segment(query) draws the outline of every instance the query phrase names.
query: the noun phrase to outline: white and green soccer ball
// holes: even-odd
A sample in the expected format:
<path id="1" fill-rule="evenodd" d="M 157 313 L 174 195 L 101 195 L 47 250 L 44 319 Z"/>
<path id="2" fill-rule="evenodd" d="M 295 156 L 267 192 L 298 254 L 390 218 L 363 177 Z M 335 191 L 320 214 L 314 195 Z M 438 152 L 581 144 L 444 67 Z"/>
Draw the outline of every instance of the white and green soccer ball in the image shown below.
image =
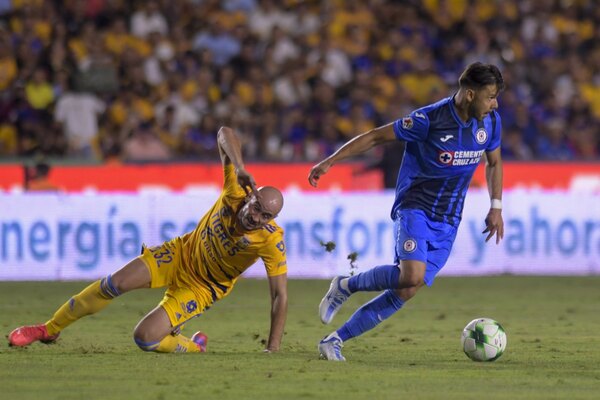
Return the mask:
<path id="1" fill-rule="evenodd" d="M 493 361 L 497 359 L 504 353 L 507 343 L 507 339 L 505 331 L 501 325 L 495 320 L 487 318 L 477 318 L 467 324 L 462 333 L 461 342 L 464 352 L 471 360 L 478 361 Z"/>

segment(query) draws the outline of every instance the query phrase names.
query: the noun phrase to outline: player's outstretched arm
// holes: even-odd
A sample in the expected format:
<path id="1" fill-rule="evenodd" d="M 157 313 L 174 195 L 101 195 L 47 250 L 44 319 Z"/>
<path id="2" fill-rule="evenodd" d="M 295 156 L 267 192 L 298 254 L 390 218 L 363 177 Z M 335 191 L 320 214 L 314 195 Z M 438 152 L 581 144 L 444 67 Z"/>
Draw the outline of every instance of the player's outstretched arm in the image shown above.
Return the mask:
<path id="1" fill-rule="evenodd" d="M 271 298 L 271 324 L 269 337 L 265 351 L 268 352 L 274 352 L 280 349 L 287 313 L 287 306 L 288 302 L 287 297 L 287 274 L 277 275 L 278 276 L 269 277 L 269 282 Z"/>
<path id="2" fill-rule="evenodd" d="M 221 160 L 224 166 L 225 165 L 232 163 L 236 171 L 237 178 L 240 185 L 247 193 L 252 192 L 257 195 L 256 183 L 253 177 L 245 168 L 242 156 L 241 143 L 239 138 L 232 128 L 223 126 L 218 130 L 217 139 Z"/>
<path id="3" fill-rule="evenodd" d="M 501 199 L 502 201 L 503 175 L 501 153 L 500 146 L 496 149 L 486 153 L 486 178 L 491 201 L 491 206 L 485 220 L 486 228 L 482 233 L 487 233 L 486 242 L 496 235 L 496 243 L 498 244 L 503 237 L 504 233 L 504 227 L 502 215 L 502 210 Z"/>
<path id="4" fill-rule="evenodd" d="M 334 153 L 319 163 L 312 167 L 308 179 L 310 184 L 315 188 L 319 179 L 323 175 L 337 162 L 347 158 L 350 158 L 356 155 L 364 153 L 373 147 L 383 143 L 394 141 L 396 138 L 393 128 L 393 123 L 375 128 L 359 135 L 347 142 Z"/>

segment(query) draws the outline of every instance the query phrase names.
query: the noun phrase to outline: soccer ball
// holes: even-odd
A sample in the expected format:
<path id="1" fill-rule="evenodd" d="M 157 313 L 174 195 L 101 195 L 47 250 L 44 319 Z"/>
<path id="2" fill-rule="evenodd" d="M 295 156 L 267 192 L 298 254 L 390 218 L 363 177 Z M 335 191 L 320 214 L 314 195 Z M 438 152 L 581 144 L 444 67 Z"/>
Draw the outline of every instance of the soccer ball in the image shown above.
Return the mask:
<path id="1" fill-rule="evenodd" d="M 493 361 L 497 359 L 504 353 L 507 343 L 507 339 L 506 334 L 503 328 L 497 321 L 487 318 L 477 318 L 467 324 L 462 333 L 461 342 L 464 352 L 471 360 L 478 361 Z"/>

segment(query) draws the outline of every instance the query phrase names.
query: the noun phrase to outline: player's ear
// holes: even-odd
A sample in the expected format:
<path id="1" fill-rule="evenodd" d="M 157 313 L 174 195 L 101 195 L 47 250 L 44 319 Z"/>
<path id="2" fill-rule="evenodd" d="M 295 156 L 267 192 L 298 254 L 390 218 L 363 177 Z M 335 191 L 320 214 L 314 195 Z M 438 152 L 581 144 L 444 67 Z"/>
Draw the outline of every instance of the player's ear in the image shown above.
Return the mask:
<path id="1" fill-rule="evenodd" d="M 466 98 L 468 102 L 473 102 L 475 98 L 476 93 L 474 89 L 467 88 L 466 91 Z"/>

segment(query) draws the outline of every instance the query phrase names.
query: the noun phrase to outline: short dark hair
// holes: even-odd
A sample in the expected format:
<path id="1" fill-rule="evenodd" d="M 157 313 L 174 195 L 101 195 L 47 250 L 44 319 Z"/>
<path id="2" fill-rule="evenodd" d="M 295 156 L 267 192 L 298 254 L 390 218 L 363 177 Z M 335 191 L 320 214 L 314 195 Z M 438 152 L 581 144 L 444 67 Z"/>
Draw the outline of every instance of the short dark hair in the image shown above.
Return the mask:
<path id="1" fill-rule="evenodd" d="M 488 85 L 496 85 L 500 91 L 506 87 L 500 70 L 494 64 L 486 64 L 479 62 L 474 62 L 467 67 L 461 75 L 459 79 L 459 86 L 463 88 L 480 89 Z"/>

